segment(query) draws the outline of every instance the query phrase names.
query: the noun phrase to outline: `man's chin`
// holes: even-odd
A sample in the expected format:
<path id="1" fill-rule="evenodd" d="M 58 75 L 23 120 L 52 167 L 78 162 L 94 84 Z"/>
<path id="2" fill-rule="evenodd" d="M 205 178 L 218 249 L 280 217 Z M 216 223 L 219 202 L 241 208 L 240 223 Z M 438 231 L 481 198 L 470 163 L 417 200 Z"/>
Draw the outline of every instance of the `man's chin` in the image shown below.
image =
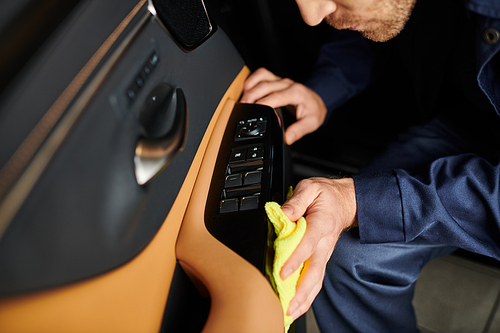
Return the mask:
<path id="1" fill-rule="evenodd" d="M 400 33 L 401 29 L 387 29 L 389 30 L 379 31 L 359 31 L 362 35 L 364 37 L 370 40 L 377 42 L 385 42 L 390 40 L 397 36 Z"/>

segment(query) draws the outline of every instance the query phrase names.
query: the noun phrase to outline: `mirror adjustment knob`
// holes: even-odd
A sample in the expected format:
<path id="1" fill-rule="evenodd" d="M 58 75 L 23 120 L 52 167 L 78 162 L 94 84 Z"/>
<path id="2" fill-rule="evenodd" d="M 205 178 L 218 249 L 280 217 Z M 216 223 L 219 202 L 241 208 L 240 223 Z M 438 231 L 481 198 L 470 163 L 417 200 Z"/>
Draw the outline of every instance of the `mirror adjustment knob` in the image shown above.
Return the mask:
<path id="1" fill-rule="evenodd" d="M 261 131 L 261 127 L 260 124 L 256 123 L 249 123 L 241 128 L 240 130 L 240 134 L 247 137 L 254 136 L 258 135 Z"/>

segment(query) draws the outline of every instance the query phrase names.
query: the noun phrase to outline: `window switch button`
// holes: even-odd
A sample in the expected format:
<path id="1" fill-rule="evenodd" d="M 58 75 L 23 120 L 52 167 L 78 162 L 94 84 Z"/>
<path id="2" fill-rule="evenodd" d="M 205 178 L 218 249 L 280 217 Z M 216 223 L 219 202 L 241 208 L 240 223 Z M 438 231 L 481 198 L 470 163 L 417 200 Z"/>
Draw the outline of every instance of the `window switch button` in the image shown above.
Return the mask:
<path id="1" fill-rule="evenodd" d="M 246 173 L 244 179 L 244 185 L 246 185 L 259 184 L 261 181 L 261 172 L 259 171 L 252 171 Z"/>
<path id="2" fill-rule="evenodd" d="M 236 199 L 226 199 L 221 201 L 220 206 L 220 213 L 225 213 L 234 212 L 238 211 L 238 199 L 234 198 Z"/>
<path id="3" fill-rule="evenodd" d="M 232 175 L 228 175 L 225 180 L 225 188 L 228 188 L 237 187 L 242 185 L 242 175 L 240 174 L 234 174 Z"/>
<path id="4" fill-rule="evenodd" d="M 241 206 L 240 210 L 243 211 L 255 209 L 257 209 L 259 204 L 259 197 L 257 196 L 249 196 L 247 197 L 243 197 L 241 200 Z"/>

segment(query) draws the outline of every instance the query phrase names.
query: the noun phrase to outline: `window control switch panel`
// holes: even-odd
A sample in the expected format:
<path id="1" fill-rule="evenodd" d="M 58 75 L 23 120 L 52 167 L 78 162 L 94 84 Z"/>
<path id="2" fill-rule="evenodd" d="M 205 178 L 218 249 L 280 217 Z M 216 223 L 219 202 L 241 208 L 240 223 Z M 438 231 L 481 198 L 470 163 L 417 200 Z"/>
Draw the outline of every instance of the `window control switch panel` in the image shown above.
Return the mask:
<path id="1" fill-rule="evenodd" d="M 264 208 L 264 204 L 269 201 L 275 201 L 282 202 L 285 194 L 285 178 L 284 145 L 281 115 L 271 107 L 253 104 L 239 104 L 235 106 L 226 128 L 218 155 L 210 188 L 205 213 L 205 224 L 209 232 L 217 239 L 254 265 L 264 274 L 267 257 L 269 253 L 267 248 L 268 242 L 269 225 Z"/>

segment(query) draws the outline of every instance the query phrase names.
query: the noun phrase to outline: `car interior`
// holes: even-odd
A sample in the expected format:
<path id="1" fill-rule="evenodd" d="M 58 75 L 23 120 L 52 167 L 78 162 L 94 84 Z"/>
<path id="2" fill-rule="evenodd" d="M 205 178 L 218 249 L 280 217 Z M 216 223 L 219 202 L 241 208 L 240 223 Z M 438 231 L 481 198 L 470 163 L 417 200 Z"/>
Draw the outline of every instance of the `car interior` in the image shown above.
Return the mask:
<path id="1" fill-rule="evenodd" d="M 337 31 L 325 24 L 306 26 L 293 0 L 54 0 L 23 0 L 0 3 L 0 254 L 0 332 L 283 332 L 283 311 L 268 272 L 274 257 L 272 228 L 263 207 L 268 201 L 284 202 L 288 188 L 306 177 L 353 176 L 402 132 L 418 120 L 412 111 L 401 112 L 401 102 L 413 99 L 404 71 L 384 72 L 361 94 L 340 107 L 337 113 L 316 132 L 287 147 L 282 133 L 293 120 L 289 105 L 276 109 L 263 105 L 238 103 L 246 77 L 261 66 L 277 74 L 303 83 L 311 73 L 322 44 L 328 42 Z M 413 303 L 420 332 L 500 332 L 500 265 L 492 259 L 460 251 L 427 264 L 418 280 Z M 311 310 L 292 325 L 289 332 L 319 333 Z"/>

